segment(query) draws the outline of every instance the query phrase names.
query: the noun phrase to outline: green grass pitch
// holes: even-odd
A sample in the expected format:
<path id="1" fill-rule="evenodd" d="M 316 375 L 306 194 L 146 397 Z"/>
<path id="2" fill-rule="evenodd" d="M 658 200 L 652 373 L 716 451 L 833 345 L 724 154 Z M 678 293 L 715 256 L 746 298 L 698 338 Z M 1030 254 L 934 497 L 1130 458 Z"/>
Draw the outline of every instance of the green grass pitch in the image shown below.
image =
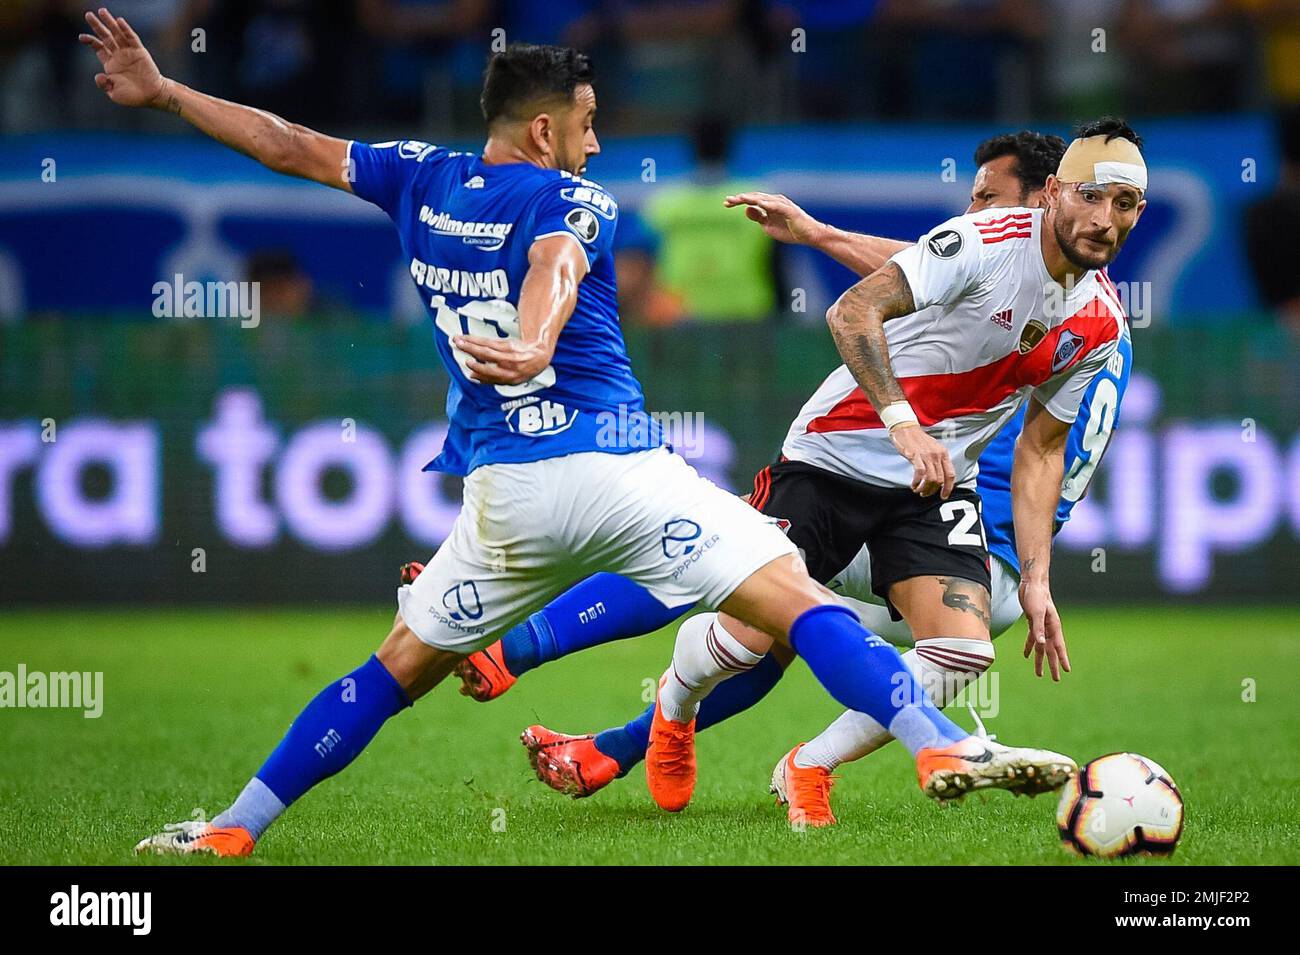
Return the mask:
<path id="1" fill-rule="evenodd" d="M 264 837 L 251 863 L 558 864 L 943 864 L 1107 864 L 1074 860 L 1060 847 L 1053 826 L 1054 798 L 1015 799 L 1004 793 L 982 794 L 947 808 L 921 797 L 906 753 L 895 745 L 845 769 L 834 794 L 839 827 L 792 833 L 766 790 L 771 767 L 792 743 L 811 737 L 840 711 L 799 664 L 762 705 L 699 738 L 700 779 L 693 804 L 679 816 L 664 815 L 650 803 L 640 769 L 587 801 L 560 797 L 533 780 L 516 737 L 535 720 L 567 732 L 598 730 L 637 713 L 645 687 L 668 663 L 671 632 L 589 651 L 530 674 L 505 697 L 486 706 L 459 697 L 450 682 L 394 720 L 350 768 L 307 795 Z M 387 630 L 392 610 L 16 611 L 0 613 L 0 670 L 104 671 L 103 717 L 85 720 L 80 711 L 0 708 L 0 862 L 8 864 L 119 864 L 134 861 L 131 845 L 163 824 L 225 807 L 305 703 L 322 685 L 363 661 Z M 1293 609 L 1162 608 L 1068 609 L 1065 620 L 1074 669 L 1061 686 L 1037 680 L 1020 654 L 1021 626 L 999 640 L 997 715 L 986 722 L 1003 740 L 1061 748 L 1081 761 L 1116 749 L 1147 753 L 1175 775 L 1187 802 L 1187 825 L 1175 864 L 1300 863 L 1296 728 L 1300 723 L 1300 611 Z"/>

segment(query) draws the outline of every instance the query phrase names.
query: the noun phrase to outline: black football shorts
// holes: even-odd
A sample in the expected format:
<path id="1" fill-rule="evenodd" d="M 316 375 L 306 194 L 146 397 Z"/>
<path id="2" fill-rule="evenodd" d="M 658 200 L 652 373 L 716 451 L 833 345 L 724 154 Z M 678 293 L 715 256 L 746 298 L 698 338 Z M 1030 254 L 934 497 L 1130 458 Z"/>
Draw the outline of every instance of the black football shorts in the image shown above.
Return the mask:
<path id="1" fill-rule="evenodd" d="M 888 599 L 889 589 L 897 582 L 919 576 L 951 576 L 973 581 L 991 590 L 989 555 L 981 519 L 981 500 L 973 488 L 956 487 L 946 502 L 937 495 L 921 497 L 909 489 L 874 485 L 847 478 L 806 463 L 781 459 L 757 473 L 750 504 L 778 522 L 801 551 L 811 577 L 824 585 L 846 567 L 865 544 L 871 556 L 872 591 L 884 600 L 894 620 L 901 618 Z"/>

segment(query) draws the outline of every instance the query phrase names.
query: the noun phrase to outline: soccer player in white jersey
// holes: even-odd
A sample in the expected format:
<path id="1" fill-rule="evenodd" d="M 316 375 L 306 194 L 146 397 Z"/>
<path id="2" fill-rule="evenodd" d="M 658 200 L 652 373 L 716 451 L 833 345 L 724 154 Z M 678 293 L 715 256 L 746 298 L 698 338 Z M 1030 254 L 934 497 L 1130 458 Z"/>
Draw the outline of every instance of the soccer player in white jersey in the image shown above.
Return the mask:
<path id="1" fill-rule="evenodd" d="M 1054 679 L 1069 666 L 1061 624 L 1051 598 L 1048 570 L 1054 519 L 1061 494 L 1064 448 L 1083 393 L 1116 351 L 1124 325 L 1122 306 L 1101 270 L 1113 260 L 1145 207 L 1146 169 L 1134 133 L 1125 123 L 1096 124 L 1073 142 L 1045 188 L 1046 210 L 1004 209 L 958 216 L 933 230 L 844 294 L 827 315 L 844 362 L 807 403 L 788 433 L 782 455 L 750 503 L 787 525 L 816 579 L 825 580 L 845 567 L 865 543 L 871 554 L 871 589 L 906 620 L 916 641 L 989 641 L 989 569 L 974 479 L 979 453 L 1026 399 L 1029 403 L 1012 470 L 1012 507 L 1022 574 L 1020 597 L 1029 625 L 1026 653 L 1033 652 L 1039 674 L 1045 659 Z M 689 802 L 695 779 L 693 719 L 701 700 L 722 680 L 754 667 L 773 642 L 765 634 L 724 614 L 693 617 L 680 628 L 673 661 L 663 680 L 645 759 L 651 792 L 665 809 L 679 809 Z M 748 656 L 720 651 L 721 635 L 745 647 Z M 797 765 L 798 747 L 787 758 Z"/>
<path id="2" fill-rule="evenodd" d="M 210 822 L 181 822 L 141 841 L 137 851 L 244 856 L 293 801 L 352 762 L 385 723 L 443 680 L 465 654 L 482 648 L 575 578 L 608 568 L 636 582 L 665 603 L 697 603 L 719 608 L 791 644 L 841 704 L 876 717 L 915 754 L 920 786 L 930 797 L 951 798 L 981 785 L 1035 792 L 1060 787 L 1075 769 L 1070 758 L 1042 750 L 1016 749 L 970 735 L 935 708 L 896 652 L 810 579 L 789 538 L 736 498 L 700 477 L 644 429 L 644 404 L 618 329 L 610 239 L 617 223 L 617 202 L 582 173 L 599 149 L 593 126 L 596 104 L 590 61 L 572 48 L 514 45 L 489 59 L 481 102 L 489 137 L 481 154 L 454 152 L 415 140 L 368 145 L 325 135 L 261 111 L 211 97 L 162 76 L 130 24 L 103 8 L 86 16 L 91 32 L 81 36 L 103 65 L 94 82 L 115 104 L 164 110 L 274 170 L 338 188 L 378 205 L 393 221 L 414 282 L 426 300 L 435 348 L 449 375 L 449 437 L 432 467 L 465 476 L 464 505 L 449 537 L 414 584 L 400 589 L 394 626 L 373 656 L 312 699 L 232 805 Z M 939 445 L 917 437 L 909 446 L 938 462 Z M 626 430 L 610 436 L 610 417 Z"/>
<path id="3" fill-rule="evenodd" d="M 574 586 L 486 650 L 469 656 L 460 669 L 469 696 L 485 701 L 507 692 L 526 671 L 586 648 L 656 630 L 688 612 L 688 608 L 664 609 L 638 588 L 611 574 L 598 574 Z M 873 632 L 908 650 L 902 656 L 942 707 L 993 663 L 992 645 L 980 641 L 941 638 L 916 645 L 905 620 L 895 620 L 871 588 L 870 551 L 864 546 L 850 564 L 826 583 Z M 653 704 L 631 721 L 595 734 L 566 735 L 535 724 L 520 735 L 538 778 L 557 791 L 577 797 L 590 796 L 629 771 L 644 758 L 654 711 Z M 1023 423 L 1023 408 L 981 455 L 977 486 L 991 558 L 990 636 L 996 637 L 1020 618 L 1019 575 L 1011 517 L 1010 484 L 1014 444 Z M 967 213 L 1002 207 L 1041 207 L 1046 179 L 1056 171 L 1068 144 L 1058 137 L 1026 130 L 989 137 L 975 149 L 976 172 Z M 804 244 L 823 252 L 865 277 L 912 243 L 840 230 L 818 222 L 785 196 L 751 192 L 728 199 L 728 205 L 746 205 L 749 217 L 778 241 Z M 1132 350 L 1125 336 L 1112 364 L 1092 381 L 1068 442 L 1066 466 L 1079 475 L 1063 493 L 1057 516 L 1058 527 L 1064 524 L 1104 448 L 1105 442 L 1116 419 Z M 760 665 L 727 681 L 702 704 L 696 729 L 714 726 L 754 705 L 773 689 L 794 657 L 778 644 Z M 777 791 L 789 804 L 791 817 L 810 825 L 831 824 L 829 772 L 783 760 L 776 778 Z M 861 714 L 848 712 L 802 754 L 804 758 L 827 746 L 827 761 L 859 758 L 889 740 L 888 733 Z M 771 474 L 767 467 L 755 479 L 754 501 L 762 501 Z M 407 564 L 403 572 L 417 575 L 421 565 Z"/>
<path id="4" fill-rule="evenodd" d="M 466 694 L 484 702 L 505 693 L 529 670 L 587 648 L 657 630 L 691 609 L 664 607 L 639 588 L 612 574 L 598 574 L 581 582 L 509 631 L 499 642 L 471 656 L 458 668 Z M 882 600 L 871 592 L 870 553 L 864 546 L 851 563 L 826 583 L 873 632 L 908 650 L 903 656 L 941 706 L 992 664 L 992 646 L 979 641 L 938 639 L 916 648 L 906 621 L 892 619 Z M 520 735 L 538 778 L 560 793 L 587 797 L 628 772 L 644 758 L 654 711 L 653 704 L 628 723 L 593 734 L 566 735 L 535 724 Z M 980 143 L 974 154 L 976 168 L 968 213 L 1001 207 L 1040 207 L 1047 178 L 1057 170 L 1067 145 L 1060 137 L 1024 130 L 995 136 Z M 1014 443 L 1022 421 L 1014 420 L 982 454 L 978 482 L 992 562 L 991 636 L 996 636 L 1022 616 L 1018 596 L 1019 568 L 1014 551 L 1009 487 Z M 808 244 L 865 277 L 912 243 L 844 231 L 818 222 L 787 198 L 761 192 L 728 197 L 727 205 L 747 205 L 748 216 L 778 241 Z M 794 656 L 777 644 L 762 664 L 730 680 L 702 706 L 696 729 L 715 725 L 754 705 L 773 689 Z M 791 766 L 792 774 L 810 777 L 810 785 L 782 786 L 781 793 L 790 792 L 790 811 L 809 824 L 830 818 L 828 775 Z M 836 751 L 855 756 L 879 745 L 876 729 L 865 739 L 856 738 L 867 717 L 850 712 L 835 726 Z M 1070 462 L 1088 462 L 1101 453 L 1094 440 L 1074 440 L 1092 420 L 1081 414 L 1072 432 Z M 761 502 L 771 474 L 765 467 L 756 478 L 753 500 Z M 1068 520 L 1070 506 L 1063 495 L 1057 523 Z M 423 565 L 411 562 L 402 569 L 407 578 L 417 575 Z M 824 812 L 811 804 L 821 792 Z M 1111 378 L 1112 386 L 1122 390 L 1123 379 Z M 1099 387 L 1100 375 L 1089 389 L 1089 396 Z"/>

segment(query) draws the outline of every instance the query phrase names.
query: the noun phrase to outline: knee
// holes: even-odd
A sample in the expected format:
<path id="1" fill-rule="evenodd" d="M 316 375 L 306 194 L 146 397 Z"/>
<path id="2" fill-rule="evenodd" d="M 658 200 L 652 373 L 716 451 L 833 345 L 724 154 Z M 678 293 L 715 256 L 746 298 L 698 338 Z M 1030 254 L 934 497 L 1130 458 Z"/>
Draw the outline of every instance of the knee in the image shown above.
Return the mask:
<path id="1" fill-rule="evenodd" d="M 784 644 L 777 642 L 772 645 L 769 652 L 783 671 L 788 669 L 791 664 L 797 656 L 794 651 Z"/>
<path id="2" fill-rule="evenodd" d="M 424 695 L 446 677 L 461 659 L 462 655 L 432 647 L 422 641 L 401 619 L 399 614 L 389 634 L 375 653 L 379 661 L 413 701 Z"/>

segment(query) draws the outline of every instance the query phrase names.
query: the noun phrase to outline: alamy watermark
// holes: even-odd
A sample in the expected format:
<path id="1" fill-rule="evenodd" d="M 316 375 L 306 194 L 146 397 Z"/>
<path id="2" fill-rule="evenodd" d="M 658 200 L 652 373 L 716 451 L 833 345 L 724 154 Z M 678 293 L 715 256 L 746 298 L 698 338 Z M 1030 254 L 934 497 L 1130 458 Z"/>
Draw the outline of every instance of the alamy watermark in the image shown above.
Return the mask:
<path id="1" fill-rule="evenodd" d="M 597 445 L 603 448 L 642 448 L 654 446 L 656 433 L 682 457 L 688 460 L 699 457 L 704 453 L 705 425 L 703 412 L 661 411 L 646 411 L 619 405 L 617 411 L 601 411 L 595 416 L 598 424 Z"/>
<path id="2" fill-rule="evenodd" d="M 892 688 L 891 701 L 897 706 L 921 703 L 920 699 L 913 698 L 909 688 L 914 687 L 925 694 L 931 702 L 946 701 L 946 706 L 971 709 L 981 717 L 996 718 L 1000 710 L 1000 684 L 999 673 L 995 671 L 987 672 L 981 680 L 976 672 L 945 670 L 926 670 L 919 674 L 910 674 L 911 678 L 900 671 L 891 680 Z"/>
<path id="3" fill-rule="evenodd" d="M 59 927 L 93 926 L 97 927 L 108 926 L 128 927 L 137 936 L 150 934 L 151 926 L 152 893 L 148 891 L 102 891 L 82 890 L 78 884 L 72 884 L 68 891 L 55 892 L 50 897 L 50 925 Z"/>
<path id="4" fill-rule="evenodd" d="M 1129 319 L 1129 325 L 1133 328 L 1146 328 L 1151 325 L 1153 316 L 1153 292 L 1152 283 L 1148 281 L 1116 281 L 1106 278 L 1105 285 L 1112 287 L 1120 305 Z M 1044 285 L 1044 315 L 1049 318 L 1068 318 L 1069 305 L 1068 300 L 1075 287 L 1075 280 L 1072 274 L 1066 276 L 1064 283 L 1049 282 Z M 1095 307 L 1090 305 L 1084 309 Z"/>
<path id="5" fill-rule="evenodd" d="M 103 672 L 56 671 L 52 672 L 28 671 L 26 664 L 19 664 L 16 671 L 0 671 L 0 708 L 41 708 L 82 709 L 84 718 L 97 720 L 103 713 Z"/>
<path id="6" fill-rule="evenodd" d="M 256 328 L 260 323 L 260 282 L 185 281 L 184 276 L 178 272 L 171 282 L 159 281 L 152 286 L 153 298 L 152 314 L 158 318 L 192 318 L 239 319 L 242 328 Z"/>

